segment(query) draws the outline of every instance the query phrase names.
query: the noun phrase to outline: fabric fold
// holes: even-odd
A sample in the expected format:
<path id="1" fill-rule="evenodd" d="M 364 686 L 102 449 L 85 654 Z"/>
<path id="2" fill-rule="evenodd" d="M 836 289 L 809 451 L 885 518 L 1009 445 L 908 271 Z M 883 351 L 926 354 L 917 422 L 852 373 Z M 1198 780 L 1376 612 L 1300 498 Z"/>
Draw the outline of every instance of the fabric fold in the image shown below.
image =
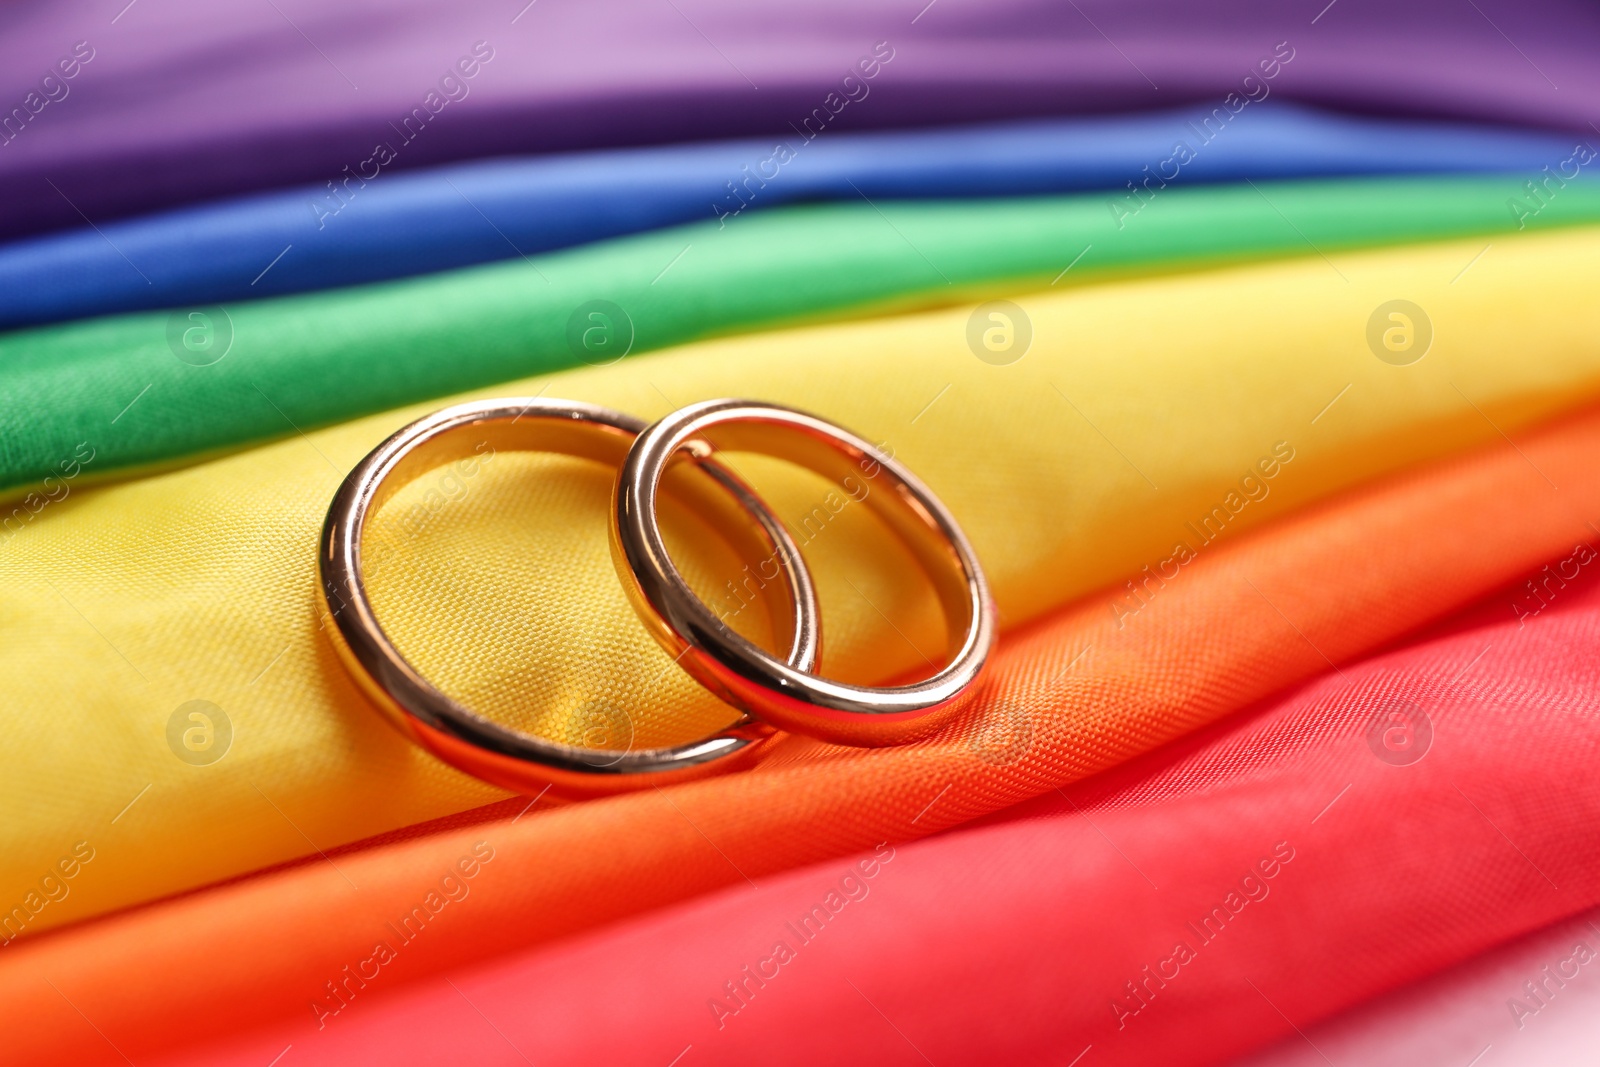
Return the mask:
<path id="1" fill-rule="evenodd" d="M 1367 478 L 1456 451 L 1570 407 L 1600 387 L 1594 288 L 1600 232 L 1574 230 L 1497 242 L 1489 254 L 1474 240 L 1142 280 L 1016 300 L 1034 335 L 1023 358 L 1001 366 L 975 355 L 967 309 L 730 338 L 496 390 L 586 399 L 649 417 L 698 399 L 745 394 L 819 412 L 894 450 L 951 507 L 982 559 L 1008 630 L 1118 579 L 1137 578 L 1098 609 L 1120 624 L 1146 611 L 1147 587 L 1176 577 L 1210 544 Z M 137 903 L 486 802 L 499 794 L 427 758 L 372 714 L 316 629 L 313 549 L 330 497 L 346 470 L 422 408 L 391 412 L 176 472 L 103 488 L 65 486 L 3 544 L 0 612 L 15 622 L 0 662 L 12 696 L 3 714 L 16 739 L 0 782 L 18 816 L 1 829 L 4 884 L 22 892 L 90 827 L 108 835 L 96 877 L 38 916 L 35 930 Z M 611 472 L 509 452 L 475 468 L 426 476 L 375 518 L 370 595 L 403 653 L 449 694 L 510 725 L 559 738 L 598 700 L 628 717 L 636 746 L 694 738 L 724 726 L 730 712 L 670 665 L 621 597 L 603 532 Z M 868 513 L 824 508 L 829 486 L 783 465 L 733 457 L 802 540 L 822 593 L 830 675 L 872 684 L 916 668 L 942 641 L 936 602 L 914 565 Z M 760 636 L 760 613 L 739 612 L 740 562 L 677 516 L 680 565 L 711 604 Z M 1397 367 L 1369 349 L 1370 321 L 1400 291 L 1424 307 L 1436 339 L 1421 361 Z M 178 744 L 197 699 L 232 732 L 215 763 L 192 765 Z M 40 673 L 38 663 L 72 663 L 71 671 Z"/>
<path id="2" fill-rule="evenodd" d="M 1289 1063 L 1416 1063 L 1423 1052 L 1391 1021 L 1391 1043 L 1327 1044 L 1312 1022 L 1600 902 L 1600 786 L 1586 770 L 1600 754 L 1600 673 L 1590 652 L 1600 631 L 1595 535 L 1588 531 L 1543 567 L 1494 597 L 1438 635 L 1357 664 L 1345 664 L 1272 707 L 1066 792 L 1052 791 L 982 827 L 861 853 L 639 919 L 580 940 L 423 981 L 399 996 L 375 966 L 370 987 L 340 975 L 294 1024 L 181 1062 L 256 1065 L 291 1043 L 298 1063 L 341 1064 L 361 1055 L 415 1065 L 466 1055 L 486 1064 L 654 1064 L 689 1045 L 696 1063 L 808 1064 L 844 1055 L 849 1062 L 1058 1064 L 1079 1055 L 1110 1065 L 1217 1065 L 1279 1036 L 1297 1045 Z M 1473 1000 L 1454 1007 L 1459 1041 L 1437 1026 L 1427 1063 L 1509 1052 L 1548 1033 L 1572 999 L 1594 1000 L 1595 930 L 1572 922 Z"/>
<path id="3" fill-rule="evenodd" d="M 234 305 L 106 318 L 0 335 L 0 488 L 14 495 L 60 493 L 40 483 L 84 446 L 95 453 L 81 475 L 86 482 L 180 462 L 430 398 L 716 335 L 803 321 L 976 302 L 1021 291 L 1052 291 L 1139 273 L 1169 272 L 1260 258 L 1333 253 L 1342 249 L 1483 233 L 1486 244 L 1519 234 L 1505 202 L 1517 187 L 1505 176 L 1288 183 L 1166 190 L 1130 219 L 1113 216 L 1103 196 L 969 203 L 835 205 L 757 213 L 721 230 L 713 223 L 627 238 L 561 253 L 398 282 Z M 1600 187 L 1579 181 L 1524 223 L 1532 231 L 1600 220 Z"/>
<path id="4" fill-rule="evenodd" d="M 10 121 L 0 138 L 3 235 L 34 233 L 284 185 L 382 181 L 405 169 L 493 156 L 752 136 L 819 140 L 852 130 L 1203 105 L 1218 138 L 1285 101 L 1357 112 L 1529 124 L 1590 139 L 1600 84 L 1591 58 L 1600 39 L 1600 19 L 1583 0 L 1551 0 L 1533 20 L 1505 0 L 1479 0 L 1476 12 L 1450 0 L 1393 6 L 1349 4 L 1324 12 L 1286 9 L 1271 0 L 1229 0 L 1198 10 L 1176 0 L 1047 7 L 1028 0 L 910 10 L 895 0 L 830 0 L 801 9 L 710 0 L 663 4 L 609 0 L 569 8 L 464 2 L 442 7 L 417 0 L 276 0 L 276 6 L 216 10 L 193 0 L 173 1 L 90 18 L 79 5 L 13 5 L 0 51 L 0 87 Z"/>
<path id="5" fill-rule="evenodd" d="M 1002 380 L 967 351 L 945 359 L 959 315 L 848 327 L 769 338 L 757 361 L 748 338 L 557 380 L 560 391 L 647 412 L 650 391 L 689 399 L 759 372 L 771 396 L 816 408 L 889 443 L 956 511 L 989 569 L 1009 630 L 980 705 L 934 741 L 890 751 L 848 752 L 794 741 L 749 774 L 547 812 L 534 805 L 508 823 L 310 865 L 5 949 L 0 988 L 19 1058 L 72 1049 L 92 1063 L 100 1037 L 50 1020 L 75 1003 L 129 1056 L 307 1010 L 307 994 L 371 951 L 374 932 L 410 907 L 480 839 L 496 851 L 449 937 L 422 939 L 400 963 L 396 979 L 561 936 L 751 878 L 958 824 L 1124 761 L 1388 641 L 1496 587 L 1583 537 L 1600 497 L 1592 463 L 1600 425 L 1593 415 L 1348 496 L 1231 546 L 1202 543 L 1170 578 L 1159 570 L 1192 519 L 1271 478 L 1271 495 L 1240 507 L 1227 539 L 1296 504 L 1411 459 L 1491 438 L 1539 409 L 1571 402 L 1588 349 L 1529 328 L 1593 331 L 1581 317 L 1595 256 L 1581 241 L 1566 261 L 1546 236 L 1473 269 L 1504 295 L 1522 283 L 1544 300 L 1573 285 L 1564 313 L 1505 322 L 1466 289 L 1446 316 L 1451 343 L 1401 377 L 1369 352 L 1283 341 L 1404 278 L 1437 276 L 1440 295 L 1474 248 L 1452 245 L 1300 263 L 1295 276 L 1250 268 L 1128 286 L 1118 305 L 1099 290 L 1093 320 L 1164 338 L 1156 314 L 1180 316 L 1207 348 L 1083 343 L 1088 320 L 1062 318 L 1083 293 L 1031 314 L 1076 344 L 1066 370 L 1041 346 Z M 316 641 L 307 570 L 321 499 L 310 472 L 337 479 L 330 456 L 356 455 L 404 416 L 396 414 L 199 468 L 92 493 L 37 532 L 36 557 L 5 588 L 53 593 L 77 609 L 34 615 L 10 655 L 31 662 L 75 656 L 93 726 L 41 735 L 24 672 L 12 667 L 14 735 L 30 757 L 6 780 L 52 803 L 34 826 L 12 825 L 18 894 L 89 831 L 97 856 L 37 930 L 486 800 L 486 792 L 420 757 L 361 705 Z M 829 632 L 839 635 L 829 672 L 879 678 L 911 665 L 928 617 L 893 552 L 857 529 L 812 540 Z M 458 618 L 561 618 L 585 592 L 578 569 L 537 602 L 485 599 L 472 573 L 379 604 L 380 616 L 411 627 L 401 645 L 425 669 L 490 703 L 498 689 L 460 667 Z M 159 729 L 205 679 L 197 664 L 257 660 L 258 672 L 206 686 L 237 724 L 233 752 L 208 768 L 184 766 L 161 745 Z M 649 700 L 613 690 L 610 698 L 652 712 L 641 728 L 688 731 L 717 710 L 649 659 L 586 661 L 559 647 L 564 686 L 603 678 L 653 686 Z M 139 579 L 172 599 L 114 619 L 48 541 L 96 544 L 95 566 L 112 575 L 130 550 L 206 580 L 188 585 L 147 564 Z M 414 546 L 445 572 L 471 571 L 457 546 L 540 555 L 523 507 L 467 523 L 461 539 Z M 523 467 L 496 488 L 568 523 L 580 484 Z M 758 482 L 784 515 L 800 513 L 817 488 L 761 470 Z M 1126 573 L 1140 580 L 1019 631 L 1054 605 Z M 261 517 L 230 532 L 196 524 L 185 509 L 228 510 Z M 176 1028 L 169 1016 L 198 982 L 217 1009 Z M 541 686 L 545 634 L 524 631 L 517 646 Z M 98 776 L 55 791 L 88 751 L 99 761 Z M 1093 351 L 1115 352 L 1115 378 L 1103 379 L 1082 361 Z M 579 629 L 627 642 L 622 604 L 615 619 Z M 1137 400 L 1141 384 L 1190 406 L 1158 410 Z M 1486 405 L 1488 375 L 1529 374 Z M 1311 382 L 1306 353 L 1330 352 L 1325 381 Z M 527 588 L 501 557 L 492 576 L 498 587 Z M 1504 361 L 1510 332 L 1541 361 Z M 150 669 L 150 696 L 113 670 Z M 611 582 L 601 536 L 588 571 Z M 1009 462 L 992 466 L 972 445 L 1008 449 Z M 1126 499 L 1140 500 L 1138 524 L 1120 520 Z M 137 741 L 118 750 L 102 742 L 116 729 Z M 597 477 L 590 505 L 602 514 L 606 479 Z M 1202 328 L 1202 310 L 1242 332 Z M 296 635 L 277 656 L 264 634 Z M 908 634 L 882 634 L 881 609 Z M 1066 486 L 1058 497 L 1030 492 L 1039 483 Z M 1146 442 L 1131 459 L 1110 442 Z M 947 384 L 945 401 L 908 423 Z M 1154 417 L 1162 434 L 1131 432 Z M 1132 459 L 1165 485 L 1152 490 Z M 1091 501 L 1106 523 L 1085 525 Z"/>
<path id="6" fill-rule="evenodd" d="M 75 230 L 0 247 L 0 328 L 145 309 L 199 306 L 383 280 L 532 255 L 595 240 L 701 220 L 738 226 L 749 211 L 805 201 L 1033 195 L 1105 188 L 1104 212 L 1125 223 L 1155 194 L 1194 183 L 1343 175 L 1505 171 L 1508 198 L 1521 178 L 1570 153 L 1570 137 L 1539 131 L 1359 118 L 1280 105 L 1232 126 L 1213 146 L 1199 139 L 1211 112 L 1200 110 L 837 136 L 810 143 L 799 137 L 496 160 L 402 173 L 380 181 L 348 177 L 334 187 L 313 185 Z M 1203 147 L 1174 157 L 1175 145 Z"/>
<path id="7" fill-rule="evenodd" d="M 1600 910 L 1591 910 L 1496 948 L 1421 981 L 1395 989 L 1236 1063 L 1233 1067 L 1296 1067 L 1325 1062 L 1321 1056 L 1385 1067 L 1449 1059 L 1467 1061 L 1493 1047 L 1495 1067 L 1582 1067 L 1591 1057 L 1600 1029 L 1600 982 L 1592 965 L 1600 956 Z"/>
<path id="8" fill-rule="evenodd" d="M 1242 975 L 1265 983 L 1291 1018 L 1304 1018 L 1449 961 L 1448 955 L 1576 909 L 1595 886 L 1581 848 L 1597 799 L 1561 779 L 1519 772 L 1553 756 L 1582 767 L 1594 744 L 1560 698 L 1527 724 L 1506 761 L 1477 732 L 1496 737 L 1525 717 L 1497 700 L 1533 662 L 1560 615 L 1497 651 L 1473 633 L 1451 637 L 1411 672 L 1347 661 L 1522 575 L 1591 536 L 1590 517 L 1600 514 L 1600 477 L 1587 459 L 1600 439 L 1600 415 L 1591 414 L 1347 496 L 1207 554 L 1123 628 L 1092 602 L 1045 621 L 1003 646 L 979 708 L 933 741 L 897 750 L 794 754 L 751 773 L 516 818 L 312 863 L 8 948 L 0 962 L 0 1004 L 15 1059 L 111 1063 L 281 1020 L 271 1035 L 305 1047 L 360 1020 L 368 1004 L 432 974 L 748 880 L 934 832 L 1042 793 L 1041 821 L 1013 811 L 1011 864 L 1044 855 L 1059 878 L 986 876 L 984 830 L 953 837 L 963 890 L 979 901 L 1018 895 L 1018 907 L 960 909 L 985 935 L 929 938 L 927 922 L 910 924 L 919 948 L 978 966 L 992 947 L 1020 966 L 950 985 L 935 967 L 904 969 L 903 954 L 866 952 L 870 965 L 958 996 L 1015 989 L 1027 1011 L 993 1012 L 974 1028 L 932 996 L 887 1008 L 912 1012 L 944 1042 L 995 1041 L 1027 1062 L 1045 1049 L 1058 1060 L 1063 1032 L 1099 1043 L 1125 1030 L 1118 1062 L 1208 1062 L 1284 1031 L 1284 1017 L 1241 1000 Z M 1169 927 L 1275 856 L 1287 866 L 1241 958 L 1234 938 L 1202 950 L 1211 973 L 1171 989 L 1131 1023 L 1111 1011 L 1115 996 L 1168 946 Z M 549 1036 L 573 1049 L 597 1036 L 591 1020 L 629 1003 L 633 1033 L 648 1038 L 658 1018 L 687 1043 L 744 1025 L 706 1012 L 705 993 L 693 982 L 640 1004 L 631 985 L 606 998 L 568 982 L 557 999 L 575 1010 Z M 1058 788 L 1319 674 L 1325 677 L 1256 730 L 1253 721 L 1121 773 L 1063 805 L 1093 810 L 1088 826 L 1051 807 Z M 651 962 L 562 949 L 588 967 L 622 966 L 622 985 L 679 964 L 750 962 L 743 939 L 732 953 L 689 935 L 722 905 L 711 900 L 668 928 L 707 948 Z M 1373 716 L 1412 692 L 1436 720 L 1434 751 L 1407 766 L 1404 745 L 1371 747 Z M 1453 854 L 1482 865 L 1483 880 L 1459 877 L 1437 845 L 1440 819 L 1471 846 Z M 1495 819 L 1568 887 L 1556 892 L 1484 822 Z M 815 1019 L 807 1005 L 842 995 L 827 982 L 784 1008 L 780 1019 Z M 1024 915 L 1062 942 L 1081 937 L 1085 953 L 1043 953 Z M 1070 969 L 1092 959 L 1095 985 L 1068 997 Z M 927 868 L 908 851 L 878 887 Z M 1509 603 L 1492 604 L 1493 625 L 1520 634 Z M 1418 916 L 1436 896 L 1452 909 L 1450 924 Z M 918 905 L 948 916 L 952 885 Z M 206 988 L 208 1011 L 194 1013 L 182 990 Z M 1485 913 L 1466 904 L 1487 891 L 1505 906 Z M 1485 817 L 1451 789 L 1465 781 Z M 1354 876 L 1394 892 L 1355 892 Z M 1029 967 L 1048 967 L 1048 983 L 1028 983 Z M 763 897 L 753 911 L 772 923 L 778 914 Z M 1063 899 L 1105 902 L 1097 907 L 1059 908 Z M 1594 675 L 1582 656 L 1571 685 Z M 1499 671 L 1474 675 L 1473 653 Z M 1138 855 L 1107 849 L 1101 830 Z M 1391 921 L 1362 925 L 1369 908 Z"/>

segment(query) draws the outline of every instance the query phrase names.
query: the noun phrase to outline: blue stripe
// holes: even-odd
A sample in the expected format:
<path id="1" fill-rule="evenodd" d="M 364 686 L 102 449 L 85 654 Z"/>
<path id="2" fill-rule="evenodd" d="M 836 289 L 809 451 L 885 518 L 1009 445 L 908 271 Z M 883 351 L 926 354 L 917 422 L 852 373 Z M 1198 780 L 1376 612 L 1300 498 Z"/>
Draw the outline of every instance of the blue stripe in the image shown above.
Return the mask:
<path id="1" fill-rule="evenodd" d="M 0 328 L 117 312 L 232 301 L 397 278 L 540 252 L 718 215 L 730 226 L 746 211 L 807 200 L 984 197 L 1107 189 L 1109 206 L 1149 175 L 1173 175 L 1176 183 L 1391 173 L 1522 171 L 1532 176 L 1572 154 L 1570 137 L 1524 130 L 1337 116 L 1275 102 L 1249 105 L 1236 115 L 1200 110 L 1103 118 L 1035 121 L 909 132 L 789 136 L 783 158 L 772 141 L 742 141 L 504 159 L 348 179 L 337 196 L 328 188 L 302 188 L 229 200 L 0 246 Z"/>

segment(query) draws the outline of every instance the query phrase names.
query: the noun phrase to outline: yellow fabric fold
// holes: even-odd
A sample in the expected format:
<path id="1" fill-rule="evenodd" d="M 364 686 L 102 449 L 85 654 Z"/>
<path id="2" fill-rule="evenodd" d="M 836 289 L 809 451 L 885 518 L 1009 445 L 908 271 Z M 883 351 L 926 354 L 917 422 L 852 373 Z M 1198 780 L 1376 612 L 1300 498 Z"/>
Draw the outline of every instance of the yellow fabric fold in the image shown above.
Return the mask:
<path id="1" fill-rule="evenodd" d="M 1006 366 L 980 360 L 969 345 L 971 308 L 722 339 L 474 394 L 576 397 L 652 418 L 694 399 L 749 395 L 816 411 L 893 450 L 951 506 L 984 563 L 1007 627 L 1093 592 L 1121 619 L 1155 593 L 1119 584 L 1148 565 L 1169 579 L 1210 542 L 1374 475 L 1492 438 L 1591 397 L 1600 389 L 1600 229 L 1496 240 L 1451 242 L 1014 295 L 1033 327 L 1027 355 Z M 69 493 L 0 545 L 0 673 L 7 695 L 0 719 L 12 741 L 0 758 L 0 905 L 15 917 L 6 934 L 38 931 L 480 804 L 502 794 L 421 754 L 364 704 L 316 627 L 314 553 L 320 524 L 337 482 L 379 439 L 443 401 L 342 425 L 175 472 Z M 639 746 L 706 733 L 732 716 L 673 667 L 633 615 L 614 576 L 605 537 L 610 473 L 574 460 L 506 453 L 426 476 L 379 515 L 372 538 L 391 547 L 371 578 L 376 609 L 404 652 L 450 693 L 510 724 L 576 740 L 599 713 Z M 866 508 L 828 505 L 828 484 L 772 461 L 733 458 L 804 544 L 823 600 L 826 672 L 860 681 L 886 680 L 940 655 L 943 627 L 927 585 Z M 742 568 L 687 517 L 668 513 L 675 553 L 707 599 L 723 599 Z M 1427 355 L 1405 366 L 1381 336 L 1405 323 L 1373 312 L 1397 299 L 1422 307 L 1433 333 Z M 93 851 L 70 881 L 44 878 L 77 849 Z M 759 637 L 765 624 L 754 607 L 737 624 Z"/>

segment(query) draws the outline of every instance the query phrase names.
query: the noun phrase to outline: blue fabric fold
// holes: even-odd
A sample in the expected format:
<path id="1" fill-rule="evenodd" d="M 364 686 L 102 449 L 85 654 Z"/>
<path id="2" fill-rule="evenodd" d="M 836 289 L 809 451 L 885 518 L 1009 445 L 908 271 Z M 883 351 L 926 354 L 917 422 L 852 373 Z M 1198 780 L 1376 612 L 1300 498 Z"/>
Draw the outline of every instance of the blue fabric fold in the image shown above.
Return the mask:
<path id="1" fill-rule="evenodd" d="M 1519 129 L 1363 118 L 1313 111 L 1274 101 L 1242 108 L 1023 122 L 908 132 L 806 135 L 800 131 L 783 142 L 748 140 L 494 160 L 362 177 L 362 163 L 347 169 L 340 183 L 250 196 L 0 245 L 0 329 L 117 312 L 210 304 L 397 278 L 541 252 L 707 217 L 734 226 L 745 212 L 808 200 L 985 197 L 1106 189 L 1111 217 L 1168 184 L 1365 174 L 1506 171 L 1532 178 L 1571 155 L 1571 137 Z"/>

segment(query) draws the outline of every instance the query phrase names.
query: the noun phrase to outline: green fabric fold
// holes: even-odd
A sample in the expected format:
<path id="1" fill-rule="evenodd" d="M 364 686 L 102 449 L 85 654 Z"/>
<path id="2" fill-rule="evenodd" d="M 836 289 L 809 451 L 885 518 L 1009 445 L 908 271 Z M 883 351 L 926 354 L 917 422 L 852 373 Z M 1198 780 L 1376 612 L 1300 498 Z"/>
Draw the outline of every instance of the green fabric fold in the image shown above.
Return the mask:
<path id="1" fill-rule="evenodd" d="M 207 309 L 115 316 L 0 334 L 0 495 L 57 499 L 64 478 L 95 480 L 178 463 L 433 397 L 724 333 L 977 300 L 1002 292 L 1090 283 L 1133 272 L 1190 269 L 1211 264 L 1519 229 L 1505 202 L 1521 187 L 1518 175 L 1255 183 L 1162 190 L 1143 212 L 1118 224 L 1101 195 L 953 202 L 895 202 L 808 206 L 754 214 L 727 225 L 695 224 L 528 258 L 398 281 Z M 1575 182 L 1526 223 L 1544 229 L 1600 220 L 1600 187 Z"/>

